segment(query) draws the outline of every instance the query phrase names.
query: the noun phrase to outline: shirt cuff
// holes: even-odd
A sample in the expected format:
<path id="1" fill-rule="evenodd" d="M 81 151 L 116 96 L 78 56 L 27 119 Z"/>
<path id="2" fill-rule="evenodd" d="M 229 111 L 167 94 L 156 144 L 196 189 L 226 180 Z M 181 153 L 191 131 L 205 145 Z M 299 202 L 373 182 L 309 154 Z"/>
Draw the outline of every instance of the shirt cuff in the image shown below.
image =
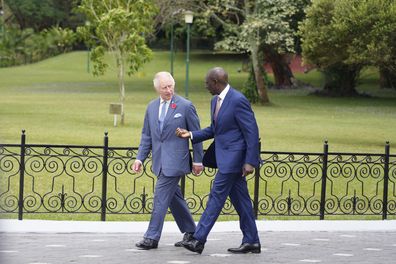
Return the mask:
<path id="1" fill-rule="evenodd" d="M 135 162 L 139 162 L 142 166 L 142 161 L 137 159 L 136 158 Z"/>
<path id="2" fill-rule="evenodd" d="M 204 164 L 200 163 L 193 162 L 192 164 L 195 166 L 204 166 L 202 165 Z"/>
<path id="3" fill-rule="evenodd" d="M 190 139 L 193 140 L 193 134 L 190 130 L 189 134 L 190 132 Z"/>

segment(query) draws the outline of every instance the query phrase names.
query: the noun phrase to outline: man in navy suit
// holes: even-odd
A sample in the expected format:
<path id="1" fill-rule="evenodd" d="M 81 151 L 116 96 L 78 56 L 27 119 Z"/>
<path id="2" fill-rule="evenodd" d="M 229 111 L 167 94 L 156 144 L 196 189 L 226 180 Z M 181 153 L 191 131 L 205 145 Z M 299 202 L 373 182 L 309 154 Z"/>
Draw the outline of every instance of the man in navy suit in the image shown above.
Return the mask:
<path id="1" fill-rule="evenodd" d="M 191 161 L 189 146 L 189 142 L 176 136 L 174 132 L 178 127 L 190 130 L 200 130 L 199 119 L 195 108 L 191 102 L 175 94 L 174 91 L 175 81 L 169 72 L 160 72 L 155 75 L 153 82 L 159 97 L 151 101 L 148 106 L 145 115 L 140 144 L 137 156 L 132 168 L 136 173 L 141 170 L 142 164 L 148 156 L 151 150 L 152 154 L 152 170 L 157 177 L 154 193 L 154 202 L 151 217 L 148 228 L 142 240 L 135 245 L 141 249 L 150 249 L 157 248 L 160 239 L 164 221 L 168 208 L 170 208 L 172 214 L 181 232 L 185 233 L 182 241 L 175 244 L 175 246 L 182 246 L 181 242 L 189 240 L 194 232 L 196 226 L 178 185 L 179 180 L 192 170 L 194 174 L 198 174 L 203 170 L 202 162 L 203 150 L 202 143 L 193 143 L 193 160 Z"/>
<path id="2" fill-rule="evenodd" d="M 201 217 L 191 240 L 183 242 L 183 246 L 189 250 L 201 254 L 203 250 L 209 233 L 220 213 L 228 195 L 240 218 L 240 227 L 243 234 L 242 242 L 239 247 L 227 249 L 233 253 L 261 253 L 261 248 L 251 200 L 249 195 L 245 176 L 252 173 L 259 164 L 259 136 L 257 123 L 249 102 L 244 95 L 229 86 L 228 81 L 228 74 L 219 66 L 208 71 L 206 78 L 206 87 L 213 96 L 211 103 L 211 125 L 204 129 L 195 131 L 178 128 L 175 133 L 181 138 L 190 138 L 194 144 L 214 137 L 214 147 L 209 148 L 203 160 L 208 159 L 210 164 L 217 164 L 218 169 L 209 197 L 206 208 Z"/>

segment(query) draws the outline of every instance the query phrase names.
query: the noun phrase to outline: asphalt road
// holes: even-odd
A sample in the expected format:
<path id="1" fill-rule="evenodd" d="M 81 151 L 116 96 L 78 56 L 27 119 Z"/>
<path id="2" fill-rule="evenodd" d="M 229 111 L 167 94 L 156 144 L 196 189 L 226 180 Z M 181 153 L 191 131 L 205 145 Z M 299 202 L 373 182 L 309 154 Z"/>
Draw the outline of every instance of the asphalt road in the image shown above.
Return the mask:
<path id="1" fill-rule="evenodd" d="M 177 264 L 190 263 L 205 264 L 218 263 L 237 264 L 266 263 L 324 263 L 339 264 L 343 263 L 376 264 L 395 263 L 396 255 L 396 231 L 272 231 L 260 232 L 262 247 L 262 253 L 241 255 L 229 254 L 226 248 L 238 246 L 241 240 L 241 232 L 217 232 L 211 233 L 202 255 L 190 252 L 182 248 L 173 247 L 173 243 L 181 239 L 181 235 L 175 232 L 163 233 L 158 249 L 146 251 L 137 249 L 134 244 L 141 239 L 144 229 L 142 232 L 126 233 L 37 233 L 26 232 L 12 233 L 6 232 L 0 233 L 0 264 L 35 264 L 94 263 L 125 264 L 142 263 L 146 264 L 155 263 L 172 263 Z"/>

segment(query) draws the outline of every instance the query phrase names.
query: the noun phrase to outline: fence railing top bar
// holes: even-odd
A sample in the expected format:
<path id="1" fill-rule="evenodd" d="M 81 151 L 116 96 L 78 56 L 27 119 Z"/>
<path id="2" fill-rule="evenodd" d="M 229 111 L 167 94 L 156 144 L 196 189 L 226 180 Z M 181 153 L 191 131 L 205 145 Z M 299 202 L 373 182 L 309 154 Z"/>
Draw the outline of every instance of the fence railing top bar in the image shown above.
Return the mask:
<path id="1" fill-rule="evenodd" d="M 74 148 L 81 149 L 101 149 L 104 147 L 102 146 L 93 146 L 75 145 L 55 145 L 37 144 L 26 144 L 24 145 L 28 148 L 63 148 L 76 149 Z"/>
<path id="2" fill-rule="evenodd" d="M 91 145 L 73 145 L 55 144 L 25 144 L 25 147 L 29 148 L 33 147 L 42 148 L 86 148 L 97 149 L 101 149 L 105 146 L 101 145 L 95 145 L 97 146 Z M 134 150 L 139 148 L 137 147 L 115 147 L 109 146 L 108 149 L 114 149 L 127 150 L 131 149 Z M 0 147 L 21 147 L 21 144 L 0 144 Z"/>
<path id="3" fill-rule="evenodd" d="M 354 152 L 356 153 L 350 152 L 328 152 L 328 155 L 333 155 L 335 156 L 340 155 L 357 156 L 369 156 L 380 157 L 386 155 L 383 153 L 362 153 Z"/>
<path id="4" fill-rule="evenodd" d="M 138 147 L 108 147 L 109 150 L 138 150 Z"/>
<path id="5" fill-rule="evenodd" d="M 323 152 L 295 152 L 277 151 L 261 151 L 260 154 L 281 155 L 323 155 Z"/>
<path id="6" fill-rule="evenodd" d="M 22 145 L 18 144 L 0 144 L 0 147 L 19 147 Z"/>
<path id="7" fill-rule="evenodd" d="M 325 154 L 322 152 L 287 152 L 281 151 L 283 152 L 275 151 L 262 151 L 259 153 L 263 154 L 278 155 L 308 155 L 319 156 Z M 384 153 L 362 153 L 342 152 L 329 152 L 326 154 L 331 155 L 335 155 L 335 156 L 339 155 L 343 155 L 354 156 L 352 155 L 359 156 L 384 156 Z M 392 156 L 396 156 L 396 155 L 389 155 Z"/>
<path id="8" fill-rule="evenodd" d="M 101 145 L 85 145 L 87 146 L 81 145 L 70 145 L 58 144 L 60 145 L 54 144 L 25 144 L 25 147 L 30 148 L 65 148 L 76 149 L 74 148 L 83 149 L 101 149 L 105 146 Z M 277 155 L 307 155 L 318 156 L 323 155 L 323 152 L 297 152 L 275 151 L 261 151 L 260 154 Z M 384 153 L 360 153 L 354 152 L 356 153 L 350 152 L 327 152 L 328 155 L 338 155 L 361 156 L 375 156 L 379 157 L 384 156 Z M 108 149 L 111 150 L 138 150 L 138 147 L 133 147 L 131 146 L 127 147 L 109 146 Z M 0 147 L 21 147 L 21 144 L 0 144 Z M 390 154 L 389 157 L 396 158 L 396 154 Z"/>

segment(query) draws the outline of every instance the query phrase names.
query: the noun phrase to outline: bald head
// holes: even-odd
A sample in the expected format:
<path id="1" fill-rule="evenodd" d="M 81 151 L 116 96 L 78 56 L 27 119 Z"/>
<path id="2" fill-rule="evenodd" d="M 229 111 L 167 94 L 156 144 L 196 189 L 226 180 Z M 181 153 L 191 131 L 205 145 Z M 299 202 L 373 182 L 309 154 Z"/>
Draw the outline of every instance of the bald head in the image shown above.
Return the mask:
<path id="1" fill-rule="evenodd" d="M 208 89 L 210 93 L 214 95 L 216 94 L 220 94 L 228 84 L 228 74 L 223 68 L 219 67 L 216 67 L 209 70 L 206 76 L 206 88 Z"/>
<path id="2" fill-rule="evenodd" d="M 215 68 L 210 69 L 207 74 L 208 77 L 213 79 L 217 80 L 217 82 L 226 86 L 228 83 L 228 74 L 223 68 L 219 67 L 215 67 Z"/>

